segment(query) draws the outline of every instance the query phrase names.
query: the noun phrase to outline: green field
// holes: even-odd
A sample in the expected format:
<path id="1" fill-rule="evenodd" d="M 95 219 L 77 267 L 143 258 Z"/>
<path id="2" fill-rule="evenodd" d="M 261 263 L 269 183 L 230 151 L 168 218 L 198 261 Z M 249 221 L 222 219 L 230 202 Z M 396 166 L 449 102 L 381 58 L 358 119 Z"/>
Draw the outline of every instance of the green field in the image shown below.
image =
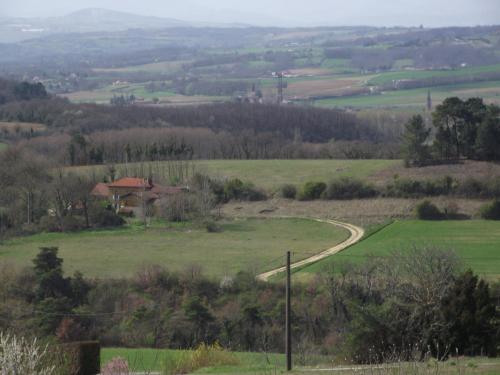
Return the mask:
<path id="1" fill-rule="evenodd" d="M 8 147 L 6 143 L 4 143 L 0 142 L 0 151 L 2 151 L 6 149 L 8 148 L 6 147 Z"/>
<path id="2" fill-rule="evenodd" d="M 365 261 L 371 257 L 387 257 L 392 251 L 407 249 L 414 245 L 421 246 L 429 245 L 456 252 L 463 262 L 465 267 L 470 267 L 477 273 L 492 279 L 500 278 L 500 222 L 476 220 L 478 221 L 397 221 L 368 237 L 363 241 L 339 254 L 300 270 L 299 273 L 314 273 L 321 270 L 346 261 L 355 263 Z"/>
<path id="3" fill-rule="evenodd" d="M 451 358 L 447 362 L 435 363 L 400 363 L 395 366 L 388 363 L 385 367 L 357 366 L 347 365 L 328 356 L 308 355 L 306 359 L 306 366 L 302 366 L 296 363 L 294 369 L 291 374 L 297 375 L 314 374 L 366 375 L 377 374 L 395 375 L 405 373 L 455 375 L 453 374 L 470 375 L 498 375 L 500 371 L 500 358 Z M 213 374 L 235 375 L 239 374 L 266 375 L 285 373 L 285 356 L 281 354 L 267 353 L 236 352 L 232 353 L 240 363 L 236 366 L 223 366 L 199 369 L 196 374 Z M 118 357 L 126 359 L 131 370 L 139 372 L 162 371 L 164 358 L 176 359 L 181 357 L 187 351 L 158 349 L 140 349 L 106 348 L 101 351 L 101 364 L 105 365 L 111 359 Z"/>
<path id="4" fill-rule="evenodd" d="M 314 105 L 327 108 L 338 107 L 356 107 L 360 108 L 365 107 L 413 107 L 425 108 L 429 88 L 418 89 L 387 91 L 380 94 L 357 96 L 332 98 L 317 100 Z M 434 87 L 430 88 L 434 105 L 438 104 L 448 97 L 453 96 L 457 96 L 465 99 L 478 96 L 484 98 L 486 102 L 500 103 L 500 81 L 492 81 L 488 82 L 482 82 L 452 85 Z"/>
<path id="5" fill-rule="evenodd" d="M 206 170 L 209 175 L 232 178 L 236 177 L 244 180 L 253 182 L 256 186 L 268 189 L 276 188 L 286 183 L 301 185 L 308 181 L 322 181 L 327 182 L 333 178 L 342 176 L 346 176 L 363 179 L 381 170 L 402 163 L 398 160 L 285 160 L 255 160 L 251 161 L 233 160 L 221 160 L 219 161 L 200 161 L 195 164 L 200 170 Z"/>
<path id="6" fill-rule="evenodd" d="M 262 272 L 283 265 L 285 250 L 294 251 L 299 258 L 321 251 L 345 240 L 348 236 L 347 231 L 328 224 L 304 219 L 246 219 L 222 222 L 223 233 L 209 233 L 202 225 L 186 224 L 172 224 L 158 223 L 147 229 L 137 223 L 126 228 L 114 230 L 91 231 L 75 233 L 42 234 L 10 240 L 0 245 L 0 261 L 5 261 L 20 266 L 29 266 L 41 246 L 46 247 L 57 246 L 64 261 L 65 273 L 70 274 L 77 270 L 89 277 L 103 278 L 132 277 L 141 266 L 148 264 L 155 264 L 163 266 L 173 271 L 183 271 L 193 266 L 200 267 L 206 275 L 216 277 L 231 276 L 240 271 Z"/>
<path id="7" fill-rule="evenodd" d="M 173 350 L 139 349 L 111 348 L 106 348 L 101 351 L 101 363 L 104 364 L 113 358 L 120 357 L 127 360 L 132 370 L 139 371 L 158 371 L 162 369 L 162 365 L 166 357 L 178 358 L 187 351 Z M 234 355 L 241 363 L 238 367 L 230 367 L 206 369 L 197 370 L 197 373 L 212 373 L 217 372 L 230 374 L 231 373 L 261 373 L 266 370 L 278 368 L 283 369 L 285 362 L 285 355 L 269 353 L 271 354 L 244 352 L 235 352 Z"/>
<path id="8" fill-rule="evenodd" d="M 368 84 L 375 85 L 381 85 L 393 82 L 395 80 L 420 79 L 424 79 L 436 77 L 457 77 L 468 76 L 476 74 L 495 72 L 500 72 L 500 64 L 492 65 L 471 67 L 449 70 L 409 70 L 394 72 L 383 73 L 378 75 L 370 80 Z"/>
<path id="9" fill-rule="evenodd" d="M 236 178 L 254 183 L 256 187 L 272 191 L 284 184 L 289 184 L 301 185 L 309 181 L 321 181 L 328 182 L 333 178 L 345 176 L 363 179 L 373 175 L 382 170 L 403 164 L 401 160 L 208 160 L 204 161 L 192 161 L 193 170 L 217 178 Z M 73 167 L 68 169 L 77 173 L 90 174 L 94 171 L 98 174 L 103 173 L 105 167 Z M 132 163 L 127 166 L 128 174 L 134 174 L 136 170 L 148 170 L 149 163 Z M 167 162 L 151 163 L 153 175 L 156 169 L 162 170 L 163 166 L 167 167 Z M 116 166 L 119 175 L 124 177 L 127 173 L 123 165 Z"/>

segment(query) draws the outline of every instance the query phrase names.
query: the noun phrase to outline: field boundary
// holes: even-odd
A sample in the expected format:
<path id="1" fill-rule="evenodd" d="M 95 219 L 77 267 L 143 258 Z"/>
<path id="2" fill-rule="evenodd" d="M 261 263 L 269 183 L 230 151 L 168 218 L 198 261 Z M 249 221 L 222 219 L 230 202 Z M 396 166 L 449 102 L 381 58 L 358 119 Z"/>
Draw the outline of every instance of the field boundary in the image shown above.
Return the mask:
<path id="1" fill-rule="evenodd" d="M 355 225 L 334 220 L 324 219 L 308 218 L 308 219 L 337 226 L 346 229 L 352 234 L 347 240 L 315 255 L 292 264 L 290 269 L 294 269 L 306 266 L 338 253 L 359 242 L 363 239 L 365 233 L 364 229 Z M 267 282 L 270 278 L 286 271 L 286 266 L 280 267 L 258 275 L 257 279 L 261 281 Z"/>

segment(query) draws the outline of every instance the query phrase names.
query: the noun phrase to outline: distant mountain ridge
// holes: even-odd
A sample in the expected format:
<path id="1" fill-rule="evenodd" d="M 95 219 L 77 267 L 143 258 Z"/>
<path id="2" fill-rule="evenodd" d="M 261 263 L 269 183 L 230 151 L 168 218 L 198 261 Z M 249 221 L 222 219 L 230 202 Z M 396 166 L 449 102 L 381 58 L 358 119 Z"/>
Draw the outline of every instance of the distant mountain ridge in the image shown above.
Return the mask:
<path id="1" fill-rule="evenodd" d="M 98 8 L 87 8 L 69 14 L 64 16 L 44 18 L 18 18 L 0 17 L 0 43 L 13 43 L 25 40 L 61 33 L 73 33 L 106 32 L 122 31 L 130 29 L 161 29 L 179 27 L 189 27 L 210 26 L 221 27 L 225 26 L 230 27 L 242 27 L 246 26 L 233 24 L 229 25 L 189 22 L 171 18 L 165 18 L 150 16 L 145 16 L 129 13 Z"/>

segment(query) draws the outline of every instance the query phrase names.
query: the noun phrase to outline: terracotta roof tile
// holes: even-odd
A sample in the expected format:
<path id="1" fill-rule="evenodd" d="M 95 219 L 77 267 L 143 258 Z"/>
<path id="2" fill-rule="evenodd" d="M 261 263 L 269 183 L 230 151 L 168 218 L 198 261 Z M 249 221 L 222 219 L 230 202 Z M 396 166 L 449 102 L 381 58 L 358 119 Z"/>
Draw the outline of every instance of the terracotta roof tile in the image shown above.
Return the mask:
<path id="1" fill-rule="evenodd" d="M 140 178 L 136 178 L 126 177 L 118 180 L 109 185 L 109 187 L 122 188 L 151 188 L 151 186 L 147 180 Z"/>
<path id="2" fill-rule="evenodd" d="M 108 185 L 104 183 L 98 183 L 93 189 L 91 192 L 91 195 L 96 196 L 103 197 L 107 197 L 110 195 L 110 191 Z"/>

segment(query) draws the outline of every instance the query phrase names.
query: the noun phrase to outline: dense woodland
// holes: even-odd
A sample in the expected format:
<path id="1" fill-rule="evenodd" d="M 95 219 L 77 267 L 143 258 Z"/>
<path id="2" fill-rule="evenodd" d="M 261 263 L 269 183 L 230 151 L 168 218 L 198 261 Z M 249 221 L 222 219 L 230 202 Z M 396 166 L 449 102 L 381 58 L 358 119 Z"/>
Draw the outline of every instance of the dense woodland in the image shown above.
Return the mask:
<path id="1" fill-rule="evenodd" d="M 284 106 L 246 103 L 229 103 L 183 107 L 157 107 L 133 105 L 108 106 L 85 104 L 72 104 L 63 99 L 47 95 L 42 86 L 4 81 L 0 83 L 0 94 L 4 99 L 4 104 L 0 106 L 0 121 L 40 123 L 46 125 L 47 130 L 43 132 L 27 131 L 2 135 L 65 164 L 100 164 L 108 162 L 183 159 L 255 159 L 278 158 L 344 158 L 397 157 L 399 151 L 393 129 L 386 129 L 345 111 L 293 106 Z M 15 95 L 16 90 L 27 91 L 22 98 Z M 30 91 L 41 87 L 41 93 Z M 383 143 L 386 147 L 378 147 L 377 143 Z"/>

